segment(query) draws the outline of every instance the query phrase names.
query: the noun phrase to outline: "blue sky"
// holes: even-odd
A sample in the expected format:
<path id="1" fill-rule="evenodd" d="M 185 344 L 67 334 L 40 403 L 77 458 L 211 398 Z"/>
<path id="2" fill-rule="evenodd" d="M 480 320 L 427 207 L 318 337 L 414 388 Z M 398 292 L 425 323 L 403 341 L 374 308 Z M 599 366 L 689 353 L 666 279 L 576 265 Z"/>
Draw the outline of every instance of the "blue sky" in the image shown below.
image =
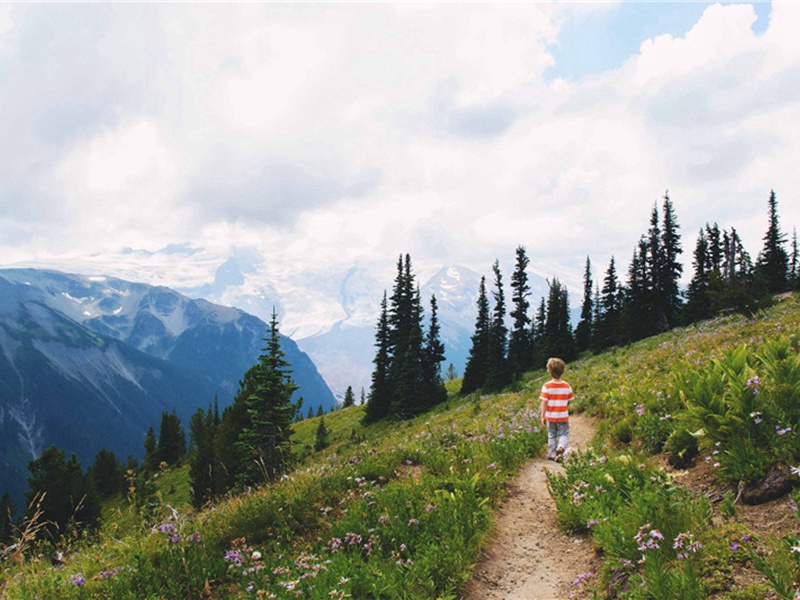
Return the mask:
<path id="1" fill-rule="evenodd" d="M 606 10 L 576 14 L 570 19 L 565 20 L 556 42 L 548 48 L 555 58 L 555 63 L 546 73 L 549 78 L 561 77 L 573 81 L 579 80 L 583 77 L 617 68 L 628 58 L 636 54 L 643 41 L 666 34 L 681 38 L 694 26 L 711 2 L 644 2 L 640 1 L 610 4 Z M 752 30 L 759 35 L 767 29 L 771 7 L 769 2 L 751 3 L 758 18 Z M 736 2 L 724 2 L 721 4 L 736 4 Z"/>

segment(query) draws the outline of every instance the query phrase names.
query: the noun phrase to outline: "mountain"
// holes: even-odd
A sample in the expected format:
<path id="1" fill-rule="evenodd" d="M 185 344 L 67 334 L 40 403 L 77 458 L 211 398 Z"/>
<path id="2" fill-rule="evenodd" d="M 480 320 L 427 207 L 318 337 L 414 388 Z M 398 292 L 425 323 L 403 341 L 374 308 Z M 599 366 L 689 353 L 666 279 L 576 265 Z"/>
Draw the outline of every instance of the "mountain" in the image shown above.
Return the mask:
<path id="1" fill-rule="evenodd" d="M 77 454 L 84 466 L 93 460 L 95 452 L 104 447 L 121 457 L 142 455 L 144 435 L 149 427 L 158 427 L 162 410 L 175 410 L 185 425 L 198 407 L 208 407 L 217 397 L 222 408 L 231 403 L 243 373 L 257 361 L 268 327 L 264 321 L 237 309 L 216 305 L 204 300 L 193 300 L 170 289 L 104 277 L 87 277 L 34 269 L 0 269 L 0 490 L 20 491 L 25 486 L 26 463 L 51 444 Z M 284 335 L 280 340 L 299 387 L 295 397 L 303 396 L 305 408 L 321 406 L 327 411 L 335 405 L 335 399 L 309 357 Z"/>

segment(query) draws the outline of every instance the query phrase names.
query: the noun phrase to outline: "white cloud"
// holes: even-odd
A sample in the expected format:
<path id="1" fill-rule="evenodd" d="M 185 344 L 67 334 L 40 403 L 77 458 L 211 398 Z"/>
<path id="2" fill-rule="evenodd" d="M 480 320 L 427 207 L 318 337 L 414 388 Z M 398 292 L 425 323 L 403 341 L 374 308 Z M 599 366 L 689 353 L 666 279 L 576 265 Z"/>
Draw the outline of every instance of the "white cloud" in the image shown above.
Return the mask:
<path id="1" fill-rule="evenodd" d="M 504 5 L 334 4 L 161 5 L 37 6 L 15 14 L 13 26 L 0 6 L 0 54 L 7 38 L 16 40 L 8 73 L 1 72 L 0 133 L 15 143 L 1 152 L 1 231 L 24 231 L 2 250 L 5 256 L 91 253 L 125 245 L 154 248 L 185 240 L 209 249 L 249 244 L 282 268 L 331 268 L 364 259 L 391 259 L 408 250 L 418 263 L 460 263 L 487 271 L 495 257 L 508 256 L 523 243 L 537 264 L 564 265 L 577 273 L 589 253 L 597 270 L 615 253 L 622 272 L 654 205 L 669 187 L 683 230 L 687 265 L 696 229 L 708 220 L 741 227 L 752 252 L 757 254 L 770 188 L 776 188 L 786 229 L 800 220 L 798 204 L 800 144 L 794 133 L 800 120 L 800 51 L 795 41 L 800 12 L 794 5 L 775 3 L 769 28 L 762 36 L 753 34 L 754 11 L 748 5 L 711 5 L 685 37 L 661 36 L 648 41 L 619 68 L 575 83 L 545 80 L 544 71 L 554 61 L 547 44 L 557 43 L 560 24 L 581 6 L 537 4 Z M 92 18 L 92 28 L 51 28 L 61 17 L 71 23 Z M 49 224 L 37 216 L 51 206 Z"/>

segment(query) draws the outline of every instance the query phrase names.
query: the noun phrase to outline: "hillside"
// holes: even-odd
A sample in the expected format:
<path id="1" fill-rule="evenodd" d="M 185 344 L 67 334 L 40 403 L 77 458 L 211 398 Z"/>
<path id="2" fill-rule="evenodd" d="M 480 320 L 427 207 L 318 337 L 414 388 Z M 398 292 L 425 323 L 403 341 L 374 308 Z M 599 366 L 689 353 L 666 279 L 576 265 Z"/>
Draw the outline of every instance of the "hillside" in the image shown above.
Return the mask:
<path id="1" fill-rule="evenodd" d="M 195 513 L 162 496 L 158 502 L 124 501 L 93 544 L 69 541 L 63 566 L 53 567 L 49 547 L 4 553 L 4 598 L 58 597 L 63 598 L 455 598 L 466 592 L 477 557 L 487 546 L 498 506 L 508 496 L 509 484 L 528 460 L 541 454 L 546 440 L 537 423 L 538 392 L 545 372 L 528 373 L 510 392 L 493 396 L 452 397 L 434 410 L 410 421 L 360 426 L 361 406 L 324 415 L 331 446 L 319 453 L 312 451 L 319 418 L 297 424 L 294 439 L 300 467 L 277 483 Z M 750 462 L 733 462 L 736 448 L 749 448 L 766 471 L 796 464 L 797 398 L 789 387 L 775 388 L 779 375 L 800 389 L 800 366 L 796 371 L 800 300 L 794 294 L 750 321 L 736 315 L 712 320 L 573 363 L 565 374 L 578 395 L 575 408 L 597 418 L 599 433 L 585 454 L 573 454 L 563 471 L 546 478 L 557 512 L 557 526 L 594 547 L 603 564 L 599 571 L 579 577 L 573 592 L 590 598 L 594 589 L 600 597 L 729 598 L 793 597 L 798 564 L 789 544 L 779 538 L 800 534 L 790 494 L 760 505 L 744 506 L 742 498 L 758 481 L 737 485 L 730 478 Z M 778 394 L 787 402 L 757 411 L 771 430 L 762 445 L 738 436 L 737 423 L 710 411 L 700 412 L 701 391 L 713 383 L 703 378 L 724 368 L 735 369 L 719 379 L 732 384 L 744 377 L 738 392 L 743 399 L 767 402 Z M 716 422 L 731 443 L 716 445 Z M 680 433 L 692 425 L 694 448 Z M 693 419 L 708 419 L 701 434 Z M 737 368 L 740 347 L 749 358 Z M 664 442 L 676 467 L 669 467 Z M 726 387 L 720 397 L 736 396 Z M 115 519 L 128 515 L 124 528 Z"/>
<path id="2" fill-rule="evenodd" d="M 112 451 L 119 457 L 142 457 L 144 436 L 149 427 L 158 427 L 161 412 L 174 410 L 185 424 L 198 408 L 207 408 L 217 398 L 222 409 L 232 401 L 243 373 L 256 362 L 268 328 L 264 322 L 239 310 L 185 297 L 168 288 L 145 285 L 107 277 L 90 277 L 32 269 L 0 269 L 0 492 L 11 491 L 19 503 L 25 484 L 27 462 L 53 444 L 69 453 L 75 453 L 86 467 L 102 447 Z M 312 362 L 288 337 L 281 341 L 294 370 L 293 375 L 306 407 L 330 409 L 336 401 Z"/>

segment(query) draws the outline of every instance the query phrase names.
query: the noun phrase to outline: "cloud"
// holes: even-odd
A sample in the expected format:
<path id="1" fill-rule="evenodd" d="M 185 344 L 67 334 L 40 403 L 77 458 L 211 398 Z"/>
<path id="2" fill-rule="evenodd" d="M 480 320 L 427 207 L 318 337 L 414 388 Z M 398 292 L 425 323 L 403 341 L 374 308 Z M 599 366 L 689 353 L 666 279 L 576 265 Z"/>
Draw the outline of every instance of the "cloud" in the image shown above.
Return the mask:
<path id="1" fill-rule="evenodd" d="M 764 226 L 769 189 L 776 188 L 787 228 L 800 219 L 793 197 L 800 188 L 800 144 L 793 133 L 800 119 L 800 53 L 796 43 L 799 9 L 785 3 L 774 4 L 768 30 L 754 34 L 755 11 L 748 5 L 711 5 L 684 35 L 654 35 L 620 63 L 574 82 L 546 77 L 558 55 L 551 51 L 570 20 L 583 18 L 575 5 L 537 4 L 502 5 L 318 4 L 16 5 L 0 9 L 0 133 L 9 143 L 0 148 L 0 226 L 3 256 L 44 258 L 68 252 L 85 255 L 127 246 L 152 250 L 184 242 L 213 251 L 232 246 L 253 246 L 278 269 L 346 269 L 349 263 L 412 252 L 418 264 L 464 264 L 482 269 L 523 243 L 535 261 L 579 272 L 587 253 L 598 268 L 614 253 L 623 268 L 640 234 L 646 230 L 651 208 L 669 187 L 685 236 L 709 220 L 739 227 L 755 255 Z M 592 6 L 595 15 L 617 8 Z"/>

